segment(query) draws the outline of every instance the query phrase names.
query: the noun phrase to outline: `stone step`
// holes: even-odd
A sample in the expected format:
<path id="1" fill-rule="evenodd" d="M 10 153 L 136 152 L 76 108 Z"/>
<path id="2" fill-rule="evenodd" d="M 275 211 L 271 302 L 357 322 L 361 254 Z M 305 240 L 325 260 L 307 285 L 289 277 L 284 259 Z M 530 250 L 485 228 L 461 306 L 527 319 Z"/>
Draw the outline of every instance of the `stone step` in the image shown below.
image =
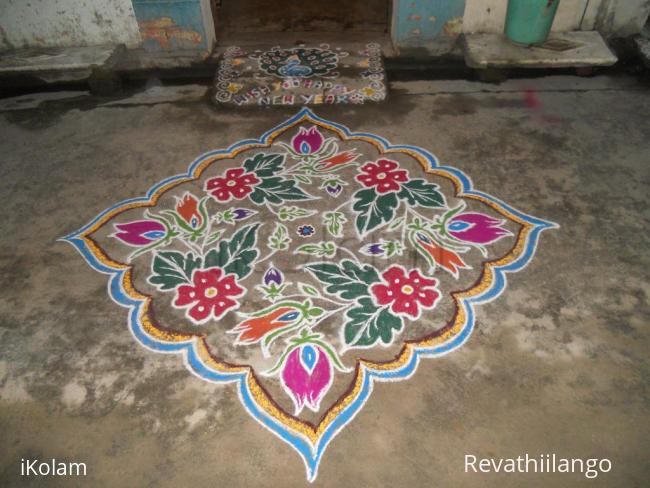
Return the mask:
<path id="1" fill-rule="evenodd" d="M 230 46 L 224 50 L 216 73 L 213 99 L 216 104 L 241 107 L 246 106 L 268 106 L 340 104 L 359 104 L 384 101 L 386 94 L 386 81 L 381 46 L 375 42 L 341 44 L 340 45 L 315 43 L 278 46 Z"/>
<path id="2" fill-rule="evenodd" d="M 118 46 L 92 46 L 88 47 L 46 48 L 35 48 L 23 49 L 5 52 L 0 55 L 0 76 L 31 76 L 42 80 L 46 82 L 83 80 L 89 77 L 93 68 L 103 68 L 122 49 Z"/>
<path id="3" fill-rule="evenodd" d="M 640 34 L 634 37 L 634 41 L 639 55 L 646 68 L 650 68 L 650 25 L 646 25 Z"/>
<path id="4" fill-rule="evenodd" d="M 552 33 L 547 42 L 538 46 L 517 46 L 500 34 L 470 34 L 465 36 L 465 59 L 468 66 L 472 68 L 482 69 L 497 68 L 553 68 L 610 66 L 616 63 L 617 57 L 609 48 L 600 34 L 596 31 L 575 31 L 563 33 Z"/>

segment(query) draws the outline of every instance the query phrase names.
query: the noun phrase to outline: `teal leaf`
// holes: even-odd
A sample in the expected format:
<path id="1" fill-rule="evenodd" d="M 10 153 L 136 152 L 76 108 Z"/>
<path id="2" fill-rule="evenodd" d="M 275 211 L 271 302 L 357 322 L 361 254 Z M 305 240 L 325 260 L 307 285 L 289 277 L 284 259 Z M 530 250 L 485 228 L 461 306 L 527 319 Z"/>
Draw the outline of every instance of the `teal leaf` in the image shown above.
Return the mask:
<path id="1" fill-rule="evenodd" d="M 256 186 L 254 191 L 250 195 L 250 199 L 257 204 L 262 204 L 265 200 L 273 204 L 279 204 L 286 200 L 305 200 L 313 198 L 295 185 L 295 181 L 284 179 L 280 177 L 268 177 L 262 179 L 262 182 Z"/>
<path id="2" fill-rule="evenodd" d="M 350 260 L 344 260 L 340 265 L 332 263 L 316 263 L 305 266 L 306 269 L 315 276 L 318 280 L 327 285 L 325 289 L 328 293 L 338 295 L 341 299 L 353 300 L 359 297 L 369 295 L 368 286 L 373 283 L 381 281 L 377 270 L 370 265 L 361 266 Z"/>
<path id="3" fill-rule="evenodd" d="M 173 289 L 179 285 L 192 283 L 192 274 L 195 269 L 201 267 L 201 257 L 195 257 L 191 252 L 186 255 L 176 251 L 166 251 L 156 253 L 152 263 L 152 267 L 153 275 L 149 277 L 148 281 L 162 291 Z"/>
<path id="4" fill-rule="evenodd" d="M 350 309 L 346 313 L 347 321 L 344 327 L 344 340 L 347 345 L 351 347 L 364 347 L 371 346 L 380 341 L 385 344 L 389 344 L 392 342 L 394 333 L 400 331 L 403 325 L 401 318 L 391 313 L 387 307 L 381 308 L 375 305 L 369 297 L 362 297 L 357 302 L 358 306 Z"/>
<path id="5" fill-rule="evenodd" d="M 223 268 L 226 273 L 233 273 L 237 275 L 239 279 L 243 278 L 251 272 L 251 265 L 258 256 L 258 252 L 255 246 L 257 237 L 256 233 L 261 224 L 251 224 L 240 229 L 232 236 L 230 240 L 224 240 L 220 241 L 218 247 L 209 251 L 205 257 L 204 268 L 217 267 Z"/>
<path id="6" fill-rule="evenodd" d="M 255 247 L 256 239 L 256 233 L 261 224 L 253 224 L 242 228 L 234 234 L 228 244 L 228 249 L 230 257 L 228 264 L 224 267 L 224 271 L 228 273 L 235 273 L 240 279 L 247 275 L 251 269 L 250 265 L 256 259 L 258 252 Z"/>
<path id="7" fill-rule="evenodd" d="M 245 161 L 244 164 L 245 169 L 249 172 L 255 172 L 258 177 L 263 178 L 272 176 L 282 169 L 282 165 L 284 161 L 284 154 L 271 154 L 259 153 L 252 158 Z"/>
<path id="8" fill-rule="evenodd" d="M 395 210 L 399 203 L 395 193 L 391 192 L 380 196 L 374 189 L 366 189 L 357 191 L 354 195 L 355 202 L 353 208 L 357 215 L 355 224 L 359 234 L 363 235 L 381 225 L 392 220 Z"/>
<path id="9" fill-rule="evenodd" d="M 230 256 L 228 249 L 228 241 L 220 241 L 215 249 L 210 250 L 205 256 L 204 264 L 205 268 L 218 267 L 222 268 L 229 262 Z"/>
<path id="10" fill-rule="evenodd" d="M 399 198 L 405 200 L 411 205 L 417 205 L 425 207 L 436 208 L 445 206 L 445 200 L 443 195 L 438 190 L 438 185 L 429 183 L 422 179 L 415 179 L 402 184 L 402 189 L 398 194 Z"/>

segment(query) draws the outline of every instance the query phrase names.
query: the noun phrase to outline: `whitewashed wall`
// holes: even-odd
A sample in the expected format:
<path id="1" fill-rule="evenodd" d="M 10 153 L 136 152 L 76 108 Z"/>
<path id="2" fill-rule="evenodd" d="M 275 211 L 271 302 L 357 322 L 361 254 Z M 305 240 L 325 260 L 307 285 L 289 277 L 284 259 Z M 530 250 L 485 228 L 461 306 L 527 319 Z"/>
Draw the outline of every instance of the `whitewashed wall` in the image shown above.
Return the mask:
<path id="1" fill-rule="evenodd" d="M 0 0 L 0 49 L 27 47 L 80 46 L 123 43 L 132 48 L 140 44 L 140 36 L 132 5 L 130 0 Z"/>
<path id="2" fill-rule="evenodd" d="M 552 29 L 554 31 L 589 30 L 597 29 L 607 36 L 628 36 L 639 32 L 643 26 L 650 10 L 650 3 L 646 0 L 561 0 Z M 466 0 L 466 4 L 463 22 L 463 29 L 466 33 L 489 32 L 503 32 L 508 0 Z"/>
<path id="3" fill-rule="evenodd" d="M 597 16 L 597 28 L 601 31 L 612 37 L 626 37 L 640 32 L 644 26 L 650 13 L 650 1 L 646 0 L 599 0 L 600 6 Z"/>

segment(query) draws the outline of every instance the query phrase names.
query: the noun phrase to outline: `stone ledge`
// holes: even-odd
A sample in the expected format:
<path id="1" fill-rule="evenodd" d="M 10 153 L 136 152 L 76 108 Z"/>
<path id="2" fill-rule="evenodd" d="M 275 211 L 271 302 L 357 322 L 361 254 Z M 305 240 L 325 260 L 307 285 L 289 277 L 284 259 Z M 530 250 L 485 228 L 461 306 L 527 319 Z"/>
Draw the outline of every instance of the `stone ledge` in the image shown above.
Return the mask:
<path id="1" fill-rule="evenodd" d="M 554 68 L 610 66 L 616 63 L 617 57 L 609 48 L 600 34 L 596 31 L 575 31 L 563 33 L 552 33 L 548 41 L 544 45 L 527 47 L 515 45 L 500 34 L 469 34 L 465 36 L 465 61 L 469 67 L 478 69 L 499 68 Z"/>
<path id="2" fill-rule="evenodd" d="M 6 52 L 0 55 L 0 74 L 27 74 L 39 72 L 89 69 L 94 66 L 103 66 L 117 50 L 118 46 L 92 46 L 90 47 L 50 48 L 32 48 Z"/>

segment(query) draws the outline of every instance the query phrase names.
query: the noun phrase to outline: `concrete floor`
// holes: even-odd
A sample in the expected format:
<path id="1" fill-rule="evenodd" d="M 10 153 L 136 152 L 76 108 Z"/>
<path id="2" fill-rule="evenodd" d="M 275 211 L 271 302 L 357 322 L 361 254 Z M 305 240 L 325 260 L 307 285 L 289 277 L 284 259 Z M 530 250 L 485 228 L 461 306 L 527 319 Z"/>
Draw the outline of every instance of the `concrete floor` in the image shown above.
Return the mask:
<path id="1" fill-rule="evenodd" d="M 525 211 L 560 224 L 562 229 L 544 233 L 532 265 L 512 278 L 503 297 L 478 310 L 478 329 L 463 348 L 445 357 L 422 362 L 414 378 L 395 384 L 378 384 L 367 405 L 326 451 L 314 486 L 513 487 L 648 487 L 650 440 L 650 253 L 649 91 L 631 79 L 554 77 L 492 85 L 464 82 L 394 82 L 388 102 L 377 106 L 325 107 L 315 112 L 357 130 L 374 132 L 396 142 L 422 146 L 471 175 L 475 186 Z M 20 100 L 0 101 L 0 194 L 4 202 L 0 240 L 0 486 L 307 486 L 301 458 L 245 414 L 232 387 L 213 385 L 189 375 L 178 357 L 153 354 L 135 343 L 126 328 L 126 313 L 107 298 L 105 277 L 90 269 L 69 245 L 55 241 L 119 200 L 142 194 L 150 185 L 183 169 L 199 154 L 263 132 L 293 114 L 297 109 L 218 111 L 202 99 L 205 87 L 156 89 L 109 105 L 82 93 L 63 97 L 31 95 Z M 590 481 L 580 474 L 464 474 L 464 456 L 513 457 L 523 454 L 612 459 L 613 471 Z M 87 478 L 20 478 L 20 458 L 53 458 L 86 462 Z"/>

